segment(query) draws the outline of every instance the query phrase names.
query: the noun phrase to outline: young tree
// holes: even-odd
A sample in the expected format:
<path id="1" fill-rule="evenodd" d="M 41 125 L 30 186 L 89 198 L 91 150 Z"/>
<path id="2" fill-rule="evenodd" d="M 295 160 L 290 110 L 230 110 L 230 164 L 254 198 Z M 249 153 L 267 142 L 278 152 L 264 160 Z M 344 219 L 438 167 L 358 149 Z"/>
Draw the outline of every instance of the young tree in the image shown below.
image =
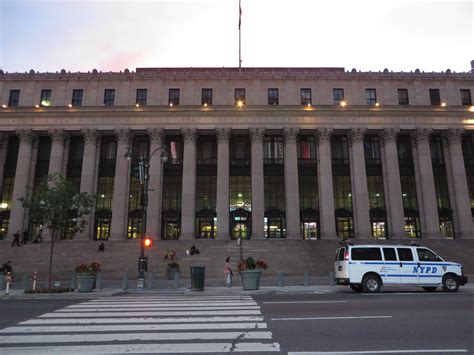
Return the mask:
<path id="1" fill-rule="evenodd" d="M 51 234 L 51 243 L 49 260 L 48 279 L 48 287 L 51 288 L 52 277 L 53 255 L 55 240 L 66 233 L 72 235 L 77 232 L 84 230 L 87 223 L 83 216 L 90 214 L 95 198 L 93 195 L 86 193 L 80 193 L 75 185 L 60 174 L 53 174 L 46 177 L 33 189 L 29 189 L 27 196 L 20 199 L 24 208 L 28 209 L 29 215 L 29 221 L 44 226 L 50 230 Z"/>

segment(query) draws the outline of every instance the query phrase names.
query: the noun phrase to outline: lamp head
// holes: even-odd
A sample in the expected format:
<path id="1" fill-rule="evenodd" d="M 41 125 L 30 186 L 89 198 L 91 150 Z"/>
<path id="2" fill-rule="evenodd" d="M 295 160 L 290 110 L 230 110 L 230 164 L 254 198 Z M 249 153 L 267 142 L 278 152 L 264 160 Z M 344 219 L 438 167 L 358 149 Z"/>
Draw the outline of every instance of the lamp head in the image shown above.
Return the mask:
<path id="1" fill-rule="evenodd" d="M 169 155 L 168 150 L 166 146 L 165 145 L 162 149 L 161 155 L 161 159 L 163 163 L 166 163 L 168 160 Z"/>
<path id="2" fill-rule="evenodd" d="M 126 152 L 124 156 L 124 157 L 127 161 L 131 161 L 132 159 L 132 147 L 128 146 L 127 148 L 126 146 Z"/>

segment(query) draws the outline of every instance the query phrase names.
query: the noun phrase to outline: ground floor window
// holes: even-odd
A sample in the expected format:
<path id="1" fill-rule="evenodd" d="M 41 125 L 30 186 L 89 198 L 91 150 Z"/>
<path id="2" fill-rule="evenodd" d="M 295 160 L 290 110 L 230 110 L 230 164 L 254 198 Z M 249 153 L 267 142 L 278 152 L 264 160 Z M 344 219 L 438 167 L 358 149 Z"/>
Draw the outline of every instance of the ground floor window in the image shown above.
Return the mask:
<path id="1" fill-rule="evenodd" d="M 171 209 L 163 212 L 162 217 L 162 239 L 167 240 L 175 240 L 179 238 L 181 229 L 181 216 L 180 212 L 176 210 Z"/>
<path id="2" fill-rule="evenodd" d="M 236 209 L 230 213 L 230 223 L 231 239 L 249 239 L 251 234 L 251 212 L 245 209 Z"/>
<path id="3" fill-rule="evenodd" d="M 404 215 L 405 215 L 404 219 L 405 227 L 405 235 L 410 238 L 419 238 L 421 234 L 420 227 L 418 212 L 417 210 L 406 208 L 404 210 Z"/>
<path id="4" fill-rule="evenodd" d="M 301 210 L 300 225 L 301 234 L 305 240 L 318 239 L 320 235 L 319 218 L 319 212 L 314 209 L 310 208 L 302 211 Z"/>
<path id="5" fill-rule="evenodd" d="M 216 211 L 208 209 L 200 210 L 196 215 L 196 238 L 206 239 L 210 239 L 215 238 L 217 231 L 217 224 Z"/>
<path id="6" fill-rule="evenodd" d="M 111 225 L 112 211 L 110 210 L 100 210 L 96 212 L 95 217 L 94 230 L 94 234 L 93 238 L 96 240 L 105 240 L 109 238 L 111 229 Z"/>
<path id="7" fill-rule="evenodd" d="M 143 225 L 143 215 L 142 210 L 135 210 L 130 213 L 129 214 L 127 230 L 127 239 L 139 239 L 142 237 Z"/>
<path id="8" fill-rule="evenodd" d="M 265 213 L 264 224 L 264 229 L 266 238 L 283 238 L 286 236 L 285 213 L 279 210 L 271 210 Z"/>
<path id="9" fill-rule="evenodd" d="M 354 236 L 352 212 L 348 210 L 344 209 L 337 209 L 335 213 L 336 215 L 336 232 L 337 236 L 344 239 L 351 238 Z"/>
<path id="10" fill-rule="evenodd" d="M 386 213 L 384 209 L 381 209 L 375 208 L 370 210 L 370 221 L 371 225 L 372 235 L 375 239 L 385 239 L 387 236 L 387 228 Z"/>

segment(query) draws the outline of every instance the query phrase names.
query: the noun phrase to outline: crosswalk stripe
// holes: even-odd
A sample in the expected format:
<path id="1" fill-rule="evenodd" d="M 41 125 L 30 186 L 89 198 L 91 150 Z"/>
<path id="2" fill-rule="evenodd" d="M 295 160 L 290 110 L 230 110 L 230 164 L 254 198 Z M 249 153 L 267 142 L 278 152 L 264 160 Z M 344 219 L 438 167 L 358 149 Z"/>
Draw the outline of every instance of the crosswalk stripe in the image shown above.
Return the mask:
<path id="1" fill-rule="evenodd" d="M 165 323 L 187 323 L 210 322 L 259 322 L 263 321 L 263 316 L 219 316 L 215 317 L 205 316 L 199 316 L 197 317 L 169 317 L 165 318 L 155 317 L 141 317 L 119 318 L 106 318 L 72 319 L 60 319 L 48 318 L 38 319 L 38 318 L 25 321 L 18 323 L 24 325 L 33 325 L 56 324 L 114 324 L 119 323 L 123 324 L 132 323 L 157 324 Z"/>
<path id="2" fill-rule="evenodd" d="M 247 323 L 205 323 L 183 324 L 151 324 L 125 325 L 121 324 L 105 325 L 74 325 L 52 326 L 13 326 L 0 330 L 0 334 L 4 333 L 8 334 L 13 333 L 34 333 L 47 332 L 51 333 L 66 332 L 104 332 L 127 331 L 149 331 L 158 330 L 162 331 L 167 330 L 199 330 L 222 329 L 267 329 L 267 323 L 261 323 L 249 322 Z"/>
<path id="3" fill-rule="evenodd" d="M 255 310 L 223 310 L 201 311 L 170 311 L 132 312 L 119 312 L 121 313 L 113 312 L 86 312 L 64 313 L 47 313 L 38 317 L 45 318 L 63 318 L 76 317 L 80 318 L 91 317 L 117 317 L 119 314 L 121 317 L 136 316 L 186 316 L 209 315 L 259 315 L 261 310 L 257 309 Z"/>
<path id="4" fill-rule="evenodd" d="M 260 309 L 260 306 L 251 305 L 253 306 L 223 306 L 215 307 L 211 306 L 201 307 L 177 307 L 179 306 L 171 307 L 162 307 L 158 306 L 154 307 L 143 307 L 135 310 L 140 311 L 175 311 L 184 310 L 188 311 L 201 310 L 201 311 L 208 310 L 227 310 L 250 309 Z M 55 313 L 67 313 L 94 312 L 121 312 L 132 311 L 132 308 L 115 308 L 104 307 L 100 308 L 90 308 L 82 309 L 84 308 L 72 309 L 63 309 L 55 311 Z"/>
<path id="5" fill-rule="evenodd" d="M 70 309 L 81 308 L 115 308 L 128 307 L 135 308 L 155 306 L 171 306 L 169 307 L 178 306 L 186 307 L 201 306 L 236 306 L 257 305 L 256 302 L 206 302 L 207 303 L 202 302 L 194 303 L 196 302 L 176 303 L 178 302 L 168 303 L 158 302 L 153 302 L 129 303 L 83 303 L 75 305 L 71 305 L 64 308 Z"/>
<path id="6" fill-rule="evenodd" d="M 210 297 L 202 296 L 189 296 L 167 297 L 150 297 L 138 296 L 136 297 L 123 297 L 113 299 L 107 298 L 99 298 L 92 300 L 95 302 L 132 302 L 155 301 L 216 301 L 231 300 L 236 301 L 253 301 L 252 297 L 248 296 L 208 296 Z"/>
<path id="7" fill-rule="evenodd" d="M 151 344 L 130 344 L 116 345 L 112 344 L 102 345 L 66 346 L 56 347 L 46 346 L 26 348 L 19 348 L 13 347 L 1 348 L 6 354 L 37 355 L 56 354 L 59 352 L 70 355 L 74 354 L 89 355 L 119 353 L 185 353 L 199 353 L 242 352 L 280 352 L 280 347 L 278 343 L 259 343 L 255 342 L 234 344 L 230 342 L 224 343 L 201 343 L 165 344 L 161 343 Z"/>

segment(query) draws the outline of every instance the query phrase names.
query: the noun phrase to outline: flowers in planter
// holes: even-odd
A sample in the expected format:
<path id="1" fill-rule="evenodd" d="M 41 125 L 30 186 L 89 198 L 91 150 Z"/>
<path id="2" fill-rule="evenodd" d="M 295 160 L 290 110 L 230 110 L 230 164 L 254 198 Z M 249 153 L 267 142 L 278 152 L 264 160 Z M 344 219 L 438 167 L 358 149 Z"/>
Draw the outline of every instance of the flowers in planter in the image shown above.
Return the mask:
<path id="1" fill-rule="evenodd" d="M 240 260 L 238 264 L 238 268 L 239 272 L 247 270 L 251 270 L 258 269 L 265 270 L 268 268 L 268 264 L 262 259 L 257 260 L 257 261 L 252 257 L 248 257 L 248 258 Z"/>
<path id="2" fill-rule="evenodd" d="M 176 252 L 172 249 L 167 249 L 165 253 L 164 260 L 167 261 L 175 261 L 177 258 Z"/>
<path id="3" fill-rule="evenodd" d="M 98 262 L 92 262 L 92 263 L 88 265 L 84 263 L 79 264 L 81 265 L 76 266 L 75 270 L 76 274 L 80 275 L 81 276 L 97 276 L 97 275 L 100 271 L 101 264 Z"/>

